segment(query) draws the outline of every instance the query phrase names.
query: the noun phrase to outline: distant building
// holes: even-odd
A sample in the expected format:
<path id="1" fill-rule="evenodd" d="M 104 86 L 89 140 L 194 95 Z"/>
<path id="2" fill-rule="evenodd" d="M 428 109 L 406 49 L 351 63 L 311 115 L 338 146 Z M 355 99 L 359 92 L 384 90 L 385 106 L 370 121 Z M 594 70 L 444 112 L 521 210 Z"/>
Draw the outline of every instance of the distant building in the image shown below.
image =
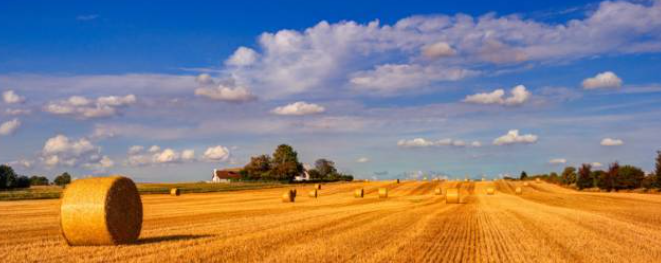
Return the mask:
<path id="1" fill-rule="evenodd" d="M 311 179 L 309 174 L 307 170 L 308 169 L 304 169 L 303 174 L 296 176 L 295 175 L 294 181 L 309 181 Z"/>
<path id="2" fill-rule="evenodd" d="M 220 170 L 218 169 L 214 169 L 212 175 L 211 183 L 230 183 L 231 181 L 235 181 L 241 179 L 241 176 L 239 172 L 240 172 L 241 168 L 232 168 L 230 169 L 224 169 Z"/>

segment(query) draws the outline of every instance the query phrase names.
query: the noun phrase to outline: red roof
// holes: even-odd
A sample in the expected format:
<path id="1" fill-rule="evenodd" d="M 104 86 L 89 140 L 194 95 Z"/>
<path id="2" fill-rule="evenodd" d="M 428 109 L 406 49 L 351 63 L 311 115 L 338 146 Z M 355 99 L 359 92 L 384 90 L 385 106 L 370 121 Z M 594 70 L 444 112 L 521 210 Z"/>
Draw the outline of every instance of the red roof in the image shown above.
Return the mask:
<path id="1" fill-rule="evenodd" d="M 240 179 L 241 177 L 241 176 L 238 171 L 228 170 L 216 170 L 215 173 L 215 175 L 221 179 Z"/>

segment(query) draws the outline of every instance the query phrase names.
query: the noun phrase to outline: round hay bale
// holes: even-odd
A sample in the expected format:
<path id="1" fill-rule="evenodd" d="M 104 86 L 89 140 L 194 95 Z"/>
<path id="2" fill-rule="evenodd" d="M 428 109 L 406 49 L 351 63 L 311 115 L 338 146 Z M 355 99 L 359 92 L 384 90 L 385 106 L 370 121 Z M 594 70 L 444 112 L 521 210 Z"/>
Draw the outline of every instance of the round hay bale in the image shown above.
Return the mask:
<path id="1" fill-rule="evenodd" d="M 176 188 L 171 188 L 170 191 L 170 195 L 174 196 L 178 196 L 182 193 L 180 193 L 180 189 Z"/>
<path id="2" fill-rule="evenodd" d="M 62 233 L 66 241 L 70 246 L 87 245 L 114 245 L 136 243 L 140 234 L 143 217 L 143 209 L 141 199 L 136 186 L 131 179 L 120 176 L 89 178 L 76 180 L 67 187 L 62 195 L 60 220 Z"/>
<path id="3" fill-rule="evenodd" d="M 524 182 L 523 185 L 525 186 L 529 186 L 529 182 Z"/>
<path id="4" fill-rule="evenodd" d="M 295 196 L 296 198 L 295 191 L 293 190 L 289 190 L 284 193 L 283 194 L 281 198 L 282 198 L 282 202 L 288 203 L 291 202 L 295 202 Z"/>
<path id="5" fill-rule="evenodd" d="M 396 183 L 399 184 L 400 183 L 400 179 L 396 179 Z"/>
<path id="6" fill-rule="evenodd" d="M 318 197 L 318 190 L 316 189 L 313 190 L 309 192 L 309 197 L 316 198 Z"/>
<path id="7" fill-rule="evenodd" d="M 315 189 L 320 190 L 321 190 L 321 184 L 315 184 Z"/>
<path id="8" fill-rule="evenodd" d="M 364 189 L 362 188 L 358 189 L 357 188 L 354 192 L 354 197 L 357 198 L 363 198 L 364 196 Z"/>
<path id="9" fill-rule="evenodd" d="M 379 196 L 379 198 L 387 198 L 388 196 L 388 189 L 386 188 L 379 188 L 378 192 Z"/>
<path id="10" fill-rule="evenodd" d="M 446 203 L 450 204 L 451 203 L 456 204 L 460 203 L 460 194 L 459 189 L 455 188 L 450 188 L 446 190 Z"/>
<path id="11" fill-rule="evenodd" d="M 487 195 L 494 195 L 495 191 L 496 190 L 492 187 L 488 187 L 486 191 Z"/>
<path id="12" fill-rule="evenodd" d="M 540 178 L 536 178 L 536 183 L 541 183 L 541 179 Z"/>
<path id="13" fill-rule="evenodd" d="M 515 192 L 517 195 L 521 195 L 522 193 L 522 188 L 520 187 L 516 187 Z"/>
<path id="14" fill-rule="evenodd" d="M 437 195 L 443 195 L 443 193 L 441 188 L 437 188 L 434 190 L 434 194 Z"/>

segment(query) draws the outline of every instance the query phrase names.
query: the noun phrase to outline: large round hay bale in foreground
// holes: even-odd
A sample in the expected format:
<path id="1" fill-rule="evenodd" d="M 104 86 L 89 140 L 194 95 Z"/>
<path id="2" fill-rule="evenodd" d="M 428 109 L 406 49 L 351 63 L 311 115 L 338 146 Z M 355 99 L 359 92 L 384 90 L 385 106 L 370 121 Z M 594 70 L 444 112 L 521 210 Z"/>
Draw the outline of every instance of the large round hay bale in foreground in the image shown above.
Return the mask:
<path id="1" fill-rule="evenodd" d="M 379 188 L 378 192 L 379 196 L 379 198 L 387 198 L 388 196 L 388 189 L 386 188 Z"/>
<path id="2" fill-rule="evenodd" d="M 143 209 L 139 193 L 135 184 L 131 179 L 120 176 L 90 178 L 76 180 L 67 187 L 62 196 L 60 221 L 63 236 L 70 246 L 86 245 L 114 245 L 136 243 L 140 234 L 143 217 Z"/>
<path id="3" fill-rule="evenodd" d="M 522 188 L 520 187 L 516 187 L 515 192 L 517 195 L 521 195 L 522 193 Z"/>
<path id="4" fill-rule="evenodd" d="M 437 188 L 434 190 L 434 194 L 437 195 L 443 195 L 442 190 L 441 188 Z"/>
<path id="5" fill-rule="evenodd" d="M 450 188 L 446 190 L 446 203 L 451 203 L 456 204 L 460 203 L 460 196 L 459 189 L 455 188 Z"/>
<path id="6" fill-rule="evenodd" d="M 362 188 L 360 189 L 356 189 L 354 192 L 354 197 L 357 198 L 363 198 L 364 196 L 364 189 Z"/>
<path id="7" fill-rule="evenodd" d="M 282 202 L 288 203 L 291 202 L 295 202 L 295 196 L 296 198 L 295 190 L 289 190 L 284 193 L 283 194 L 281 198 L 282 198 Z"/>
<path id="8" fill-rule="evenodd" d="M 176 188 L 172 188 L 171 190 L 170 188 L 170 195 L 175 196 L 179 196 L 181 194 L 180 189 Z"/>
<path id="9" fill-rule="evenodd" d="M 316 189 L 313 190 L 309 192 L 309 197 L 316 198 L 318 197 L 318 190 Z"/>
<path id="10" fill-rule="evenodd" d="M 487 195 L 493 195 L 495 193 L 495 189 L 492 187 L 488 187 L 486 191 Z"/>
<path id="11" fill-rule="evenodd" d="M 314 188 L 318 190 L 321 190 L 321 184 L 315 184 L 315 187 Z"/>

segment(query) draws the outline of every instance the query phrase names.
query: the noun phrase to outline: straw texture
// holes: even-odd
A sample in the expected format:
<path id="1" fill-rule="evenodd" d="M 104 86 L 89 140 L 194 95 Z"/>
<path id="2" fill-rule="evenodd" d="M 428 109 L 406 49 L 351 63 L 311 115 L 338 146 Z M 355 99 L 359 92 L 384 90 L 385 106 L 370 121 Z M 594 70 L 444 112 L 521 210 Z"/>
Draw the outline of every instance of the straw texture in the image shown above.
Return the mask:
<path id="1" fill-rule="evenodd" d="M 295 202 L 295 196 L 296 198 L 295 190 L 287 190 L 282 196 L 282 202 L 288 203 L 291 202 Z"/>
<path id="2" fill-rule="evenodd" d="M 446 203 L 453 203 L 457 204 L 460 203 L 460 194 L 459 189 L 455 188 L 450 188 L 446 190 Z"/>
<path id="3" fill-rule="evenodd" d="M 379 188 L 378 192 L 379 196 L 379 198 L 387 198 L 388 196 L 388 189 L 386 188 Z"/>
<path id="4" fill-rule="evenodd" d="M 136 242 L 140 234 L 143 216 L 142 203 L 136 187 L 131 179 L 119 176 L 91 178 L 76 180 L 66 188 L 62 196 L 60 221 L 62 233 L 68 244 L 72 246 L 85 245 L 109 245 L 128 244 Z"/>
<path id="5" fill-rule="evenodd" d="M 357 198 L 363 198 L 364 196 L 364 189 L 362 188 L 360 189 L 356 189 L 354 192 L 354 197 Z"/>

